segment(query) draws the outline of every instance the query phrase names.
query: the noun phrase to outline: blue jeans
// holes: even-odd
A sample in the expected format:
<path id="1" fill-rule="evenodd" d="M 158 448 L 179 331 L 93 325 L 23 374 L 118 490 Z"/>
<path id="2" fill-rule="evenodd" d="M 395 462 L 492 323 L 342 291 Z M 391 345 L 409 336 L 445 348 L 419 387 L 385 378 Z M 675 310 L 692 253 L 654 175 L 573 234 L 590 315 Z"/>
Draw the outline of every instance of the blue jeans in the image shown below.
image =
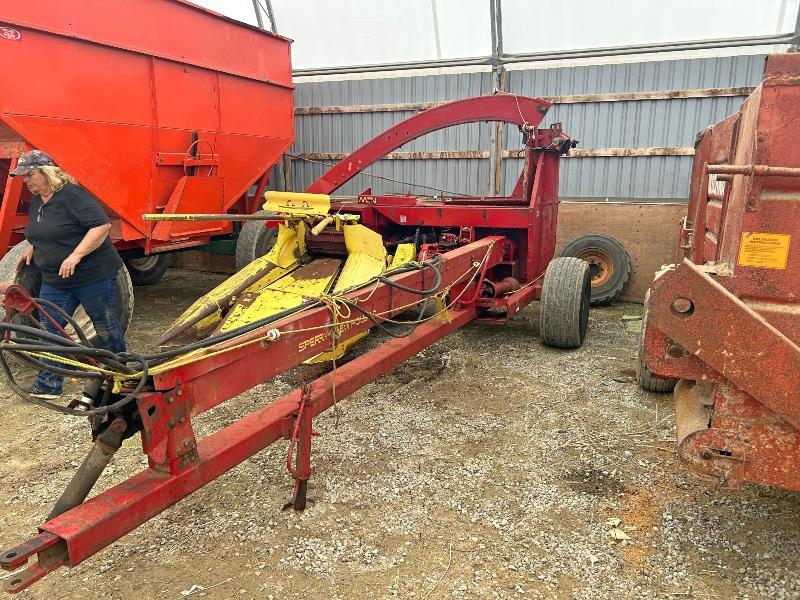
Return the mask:
<path id="1" fill-rule="evenodd" d="M 118 353 L 126 350 L 124 334 L 116 313 L 116 276 L 82 286 L 68 289 L 56 288 L 42 281 L 39 297 L 58 306 L 72 317 L 79 304 L 83 307 L 93 324 L 97 335 L 96 346 Z M 40 390 L 52 393 L 60 394 L 62 390 L 63 377 L 46 371 L 39 371 L 34 385 Z M 40 320 L 47 330 L 57 334 L 59 330 L 41 314 Z M 48 314 L 64 328 L 66 320 L 60 315 L 51 310 Z"/>

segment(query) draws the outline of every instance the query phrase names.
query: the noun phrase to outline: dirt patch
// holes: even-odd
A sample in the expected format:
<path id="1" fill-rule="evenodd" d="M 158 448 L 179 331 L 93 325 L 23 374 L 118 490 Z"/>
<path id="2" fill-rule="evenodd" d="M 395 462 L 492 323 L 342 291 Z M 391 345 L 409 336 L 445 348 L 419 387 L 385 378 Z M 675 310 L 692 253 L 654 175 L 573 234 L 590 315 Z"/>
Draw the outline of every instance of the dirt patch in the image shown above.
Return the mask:
<path id="1" fill-rule="evenodd" d="M 589 494 L 596 496 L 617 496 L 625 491 L 624 485 L 615 477 L 616 473 L 588 467 L 589 468 L 580 468 L 569 471 L 564 475 L 565 482 L 569 484 L 571 488 L 577 492 Z"/>

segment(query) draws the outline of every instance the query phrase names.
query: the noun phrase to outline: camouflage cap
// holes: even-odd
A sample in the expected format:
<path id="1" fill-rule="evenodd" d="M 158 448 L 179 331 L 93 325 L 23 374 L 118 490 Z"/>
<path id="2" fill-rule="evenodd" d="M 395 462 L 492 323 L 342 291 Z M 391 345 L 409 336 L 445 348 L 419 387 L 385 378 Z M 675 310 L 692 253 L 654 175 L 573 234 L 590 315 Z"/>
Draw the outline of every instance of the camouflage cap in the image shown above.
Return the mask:
<path id="1" fill-rule="evenodd" d="M 40 150 L 34 150 L 21 153 L 18 159 L 16 168 L 9 174 L 13 176 L 23 176 L 28 174 L 35 169 L 44 166 L 55 166 L 55 164 L 49 155 Z"/>

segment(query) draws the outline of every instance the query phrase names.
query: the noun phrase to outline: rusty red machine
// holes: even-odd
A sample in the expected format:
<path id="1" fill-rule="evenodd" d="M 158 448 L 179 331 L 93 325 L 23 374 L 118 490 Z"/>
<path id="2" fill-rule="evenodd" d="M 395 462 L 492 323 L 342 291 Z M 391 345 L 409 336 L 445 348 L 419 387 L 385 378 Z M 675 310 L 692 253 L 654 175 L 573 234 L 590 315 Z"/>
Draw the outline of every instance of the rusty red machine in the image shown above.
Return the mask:
<path id="1" fill-rule="evenodd" d="M 700 133 L 696 144 L 688 210 L 680 231 L 679 263 L 662 271 L 655 279 L 646 302 L 638 381 L 648 390 L 665 391 L 674 387 L 679 456 L 697 473 L 732 486 L 750 482 L 800 491 L 800 395 L 797 388 L 800 369 L 800 146 L 797 141 L 800 136 L 800 53 L 769 56 L 762 84 L 745 100 L 740 111 Z"/>
<path id="2" fill-rule="evenodd" d="M 447 103 L 418 114 L 376 137 L 324 173 L 306 192 L 328 194 L 402 144 L 433 131 L 458 124 L 495 121 L 517 124 L 524 135 L 524 164 L 517 184 L 510 197 L 432 197 L 377 195 L 368 190 L 353 201 L 333 205 L 333 212 L 354 212 L 364 225 L 381 234 L 387 248 L 411 242 L 417 248 L 416 267 L 396 270 L 326 302 L 311 300 L 300 309 L 164 354 L 118 356 L 119 361 L 133 360 L 138 380 L 117 385 L 98 376 L 97 387 L 86 408 L 91 412 L 93 447 L 35 538 L 0 553 L 0 566 L 15 573 L 5 581 L 7 591 L 19 592 L 58 567 L 74 566 L 264 448 L 283 439 L 287 442 L 287 466 L 295 485 L 290 505 L 298 511 L 304 509 L 310 474 L 313 418 L 452 331 L 478 319 L 501 324 L 535 299 L 540 299 L 540 338 L 550 345 L 567 348 L 581 346 L 587 329 L 590 287 L 589 264 L 575 258 L 552 258 L 555 244 L 559 158 L 575 145 L 558 124 L 545 128 L 538 127 L 551 104 L 541 99 L 499 94 Z M 386 322 L 417 303 L 429 287 L 446 291 L 444 306 L 403 337 L 393 337 L 317 379 L 202 439 L 196 437 L 191 418 L 317 355 Z M 125 438 L 139 434 L 149 468 L 86 500 L 100 473 Z M 15 314 L 35 325 L 32 315 L 39 306 L 21 287 L 4 285 L 6 316 Z M 188 157 L 182 149 L 178 169 L 211 169 L 214 151 Z M 337 253 L 336 231 L 320 234 L 308 254 Z M 267 115 L 281 131 L 292 131 L 282 95 L 277 109 Z M 197 172 L 178 176 L 188 187 L 219 184 Z M 274 233 L 262 223 L 252 224 L 247 236 L 268 241 Z M 159 208 L 180 212 L 204 211 L 166 203 Z M 348 316 L 337 313 L 331 306 L 345 304 L 356 309 Z M 239 148 L 255 162 L 271 159 L 256 156 L 258 149 Z M 76 342 L 64 342 L 73 354 L 89 351 Z M 8 329 L 0 353 L 14 351 Z M 165 364 L 161 359 L 185 356 L 192 359 Z M 253 181 L 245 177 L 233 197 Z M 270 152 L 286 146 L 284 139 L 276 141 Z M 61 408 L 69 414 L 84 414 L 76 408 Z M 55 157 L 67 159 L 70 151 L 64 150 Z M 183 67 L 176 68 L 175 75 L 182 79 Z M 197 221 L 190 226 L 199 228 L 208 222 Z"/>

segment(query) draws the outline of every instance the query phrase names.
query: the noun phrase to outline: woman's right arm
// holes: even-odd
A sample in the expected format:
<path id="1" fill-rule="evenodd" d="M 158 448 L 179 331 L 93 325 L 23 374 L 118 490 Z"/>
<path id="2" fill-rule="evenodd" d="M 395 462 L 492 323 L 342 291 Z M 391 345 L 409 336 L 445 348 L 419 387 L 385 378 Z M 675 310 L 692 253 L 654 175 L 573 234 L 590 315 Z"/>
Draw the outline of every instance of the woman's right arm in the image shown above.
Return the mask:
<path id="1" fill-rule="evenodd" d="M 27 265 L 30 265 L 33 257 L 33 246 L 31 245 L 19 256 L 17 260 L 14 268 L 18 271 L 21 269 L 23 262 Z"/>

